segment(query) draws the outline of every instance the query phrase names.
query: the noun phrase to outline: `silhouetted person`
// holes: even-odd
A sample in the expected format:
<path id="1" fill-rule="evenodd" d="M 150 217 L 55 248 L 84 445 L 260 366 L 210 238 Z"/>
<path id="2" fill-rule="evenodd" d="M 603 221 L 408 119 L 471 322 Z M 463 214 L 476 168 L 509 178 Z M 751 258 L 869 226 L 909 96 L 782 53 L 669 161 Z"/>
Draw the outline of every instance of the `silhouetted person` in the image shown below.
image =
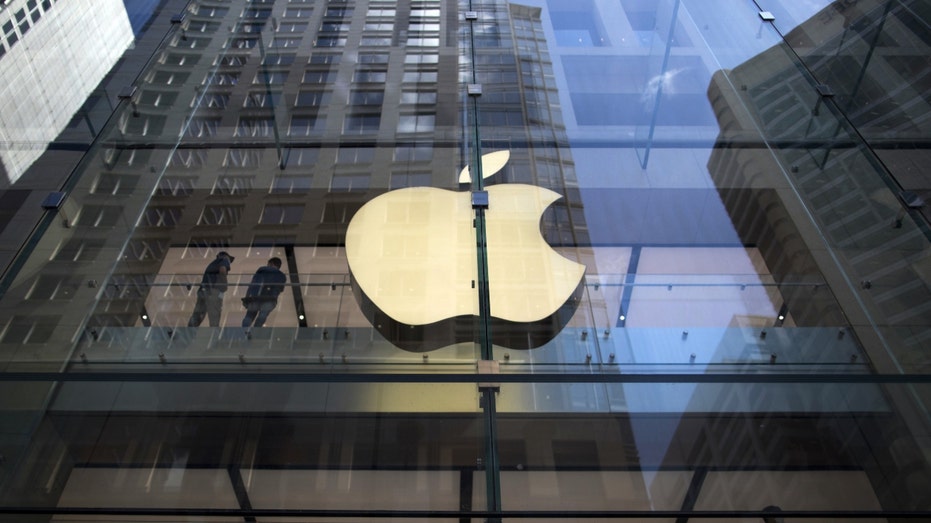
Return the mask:
<path id="1" fill-rule="evenodd" d="M 246 293 L 242 301 L 247 310 L 246 314 L 242 322 L 242 326 L 249 334 L 252 326 L 259 327 L 263 326 L 268 316 L 277 305 L 278 297 L 285 287 L 286 276 L 280 269 L 282 262 L 280 258 L 274 257 L 269 259 L 267 265 L 259 268 L 253 276 Z"/>
<path id="2" fill-rule="evenodd" d="M 228 287 L 228 281 L 227 276 L 231 268 L 234 257 L 222 250 L 211 263 L 206 267 L 199 287 L 197 291 L 197 302 L 188 323 L 189 328 L 200 326 L 206 314 L 211 327 L 219 326 L 224 293 Z"/>

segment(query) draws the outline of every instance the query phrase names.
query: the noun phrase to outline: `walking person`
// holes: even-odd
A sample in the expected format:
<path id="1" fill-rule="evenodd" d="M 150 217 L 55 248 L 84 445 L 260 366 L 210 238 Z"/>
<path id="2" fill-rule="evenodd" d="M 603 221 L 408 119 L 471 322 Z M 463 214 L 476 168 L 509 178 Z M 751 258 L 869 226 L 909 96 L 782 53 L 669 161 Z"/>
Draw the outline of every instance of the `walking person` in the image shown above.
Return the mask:
<path id="1" fill-rule="evenodd" d="M 235 257 L 222 250 L 211 263 L 206 267 L 199 287 L 197 291 L 197 302 L 188 323 L 189 327 L 200 327 L 206 314 L 210 326 L 215 327 L 219 326 L 224 294 L 228 287 L 228 281 L 227 276 Z"/>
<path id="2" fill-rule="evenodd" d="M 276 308 L 279 294 L 284 290 L 287 279 L 284 273 L 280 269 L 283 262 L 280 258 L 274 257 L 268 260 L 267 265 L 259 268 L 254 275 L 249 285 L 245 296 L 242 300 L 247 311 L 241 325 L 245 330 L 247 335 L 251 335 L 251 326 L 262 327 L 270 313 Z"/>

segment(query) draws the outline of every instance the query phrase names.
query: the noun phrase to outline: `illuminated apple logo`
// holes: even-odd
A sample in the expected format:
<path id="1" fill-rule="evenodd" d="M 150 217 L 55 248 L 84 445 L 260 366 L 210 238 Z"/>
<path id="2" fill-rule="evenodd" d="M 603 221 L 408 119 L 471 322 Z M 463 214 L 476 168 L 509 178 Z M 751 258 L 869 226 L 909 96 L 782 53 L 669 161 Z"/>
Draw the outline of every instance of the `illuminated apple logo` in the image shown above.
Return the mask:
<path id="1" fill-rule="evenodd" d="M 476 339 L 478 330 L 477 249 L 471 193 L 426 187 L 393 190 L 368 201 L 353 217 L 347 230 L 346 249 L 353 291 L 367 319 L 387 339 L 403 349 L 420 352 Z M 581 291 L 584 266 L 561 256 L 546 243 L 538 226 L 543 211 L 561 196 L 547 189 L 524 184 L 504 184 L 487 187 L 489 205 L 485 213 L 492 339 L 495 344 L 522 350 L 537 347 L 552 339 L 563 328 L 576 309 Z M 502 169 L 510 156 L 506 150 L 482 156 L 483 179 Z M 460 182 L 470 182 L 468 166 L 460 174 Z"/>

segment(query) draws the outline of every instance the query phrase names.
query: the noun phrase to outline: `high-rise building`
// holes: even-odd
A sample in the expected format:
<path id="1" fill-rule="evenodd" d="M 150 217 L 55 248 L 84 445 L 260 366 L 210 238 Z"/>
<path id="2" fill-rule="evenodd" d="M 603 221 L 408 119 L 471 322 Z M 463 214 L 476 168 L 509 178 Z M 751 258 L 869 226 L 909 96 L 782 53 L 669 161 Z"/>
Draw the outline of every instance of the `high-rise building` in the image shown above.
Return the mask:
<path id="1" fill-rule="evenodd" d="M 0 362 L 0 517 L 15 521 L 367 521 L 717 519 L 931 518 L 931 424 L 927 356 L 931 319 L 931 187 L 926 167 L 931 6 L 926 0 L 817 0 L 809 2 L 705 0 L 126 0 L 85 6 L 75 0 L 0 0 L 0 69 L 9 80 L 0 94 L 0 157 L 10 187 L 0 194 Z M 251 285 L 276 257 L 286 283 Z M 270 313 L 264 323 L 250 323 L 258 303 Z"/>

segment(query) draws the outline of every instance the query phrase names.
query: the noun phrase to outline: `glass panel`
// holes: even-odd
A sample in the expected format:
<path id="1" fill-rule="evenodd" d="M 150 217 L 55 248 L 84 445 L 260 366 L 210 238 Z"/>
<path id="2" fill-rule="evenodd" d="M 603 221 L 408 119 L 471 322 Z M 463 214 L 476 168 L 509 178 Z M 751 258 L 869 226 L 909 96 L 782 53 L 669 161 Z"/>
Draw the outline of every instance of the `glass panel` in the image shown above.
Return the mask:
<path id="1" fill-rule="evenodd" d="M 91 18 L 69 2 L 25 0 L 0 12 L 0 389 L 0 504 L 10 520 L 219 521 L 739 520 L 931 519 L 927 377 L 931 332 L 931 193 L 926 174 L 929 9 L 922 1 L 576 0 L 367 1 L 229 0 L 191 3 L 179 11 L 166 3 L 100 0 Z"/>

